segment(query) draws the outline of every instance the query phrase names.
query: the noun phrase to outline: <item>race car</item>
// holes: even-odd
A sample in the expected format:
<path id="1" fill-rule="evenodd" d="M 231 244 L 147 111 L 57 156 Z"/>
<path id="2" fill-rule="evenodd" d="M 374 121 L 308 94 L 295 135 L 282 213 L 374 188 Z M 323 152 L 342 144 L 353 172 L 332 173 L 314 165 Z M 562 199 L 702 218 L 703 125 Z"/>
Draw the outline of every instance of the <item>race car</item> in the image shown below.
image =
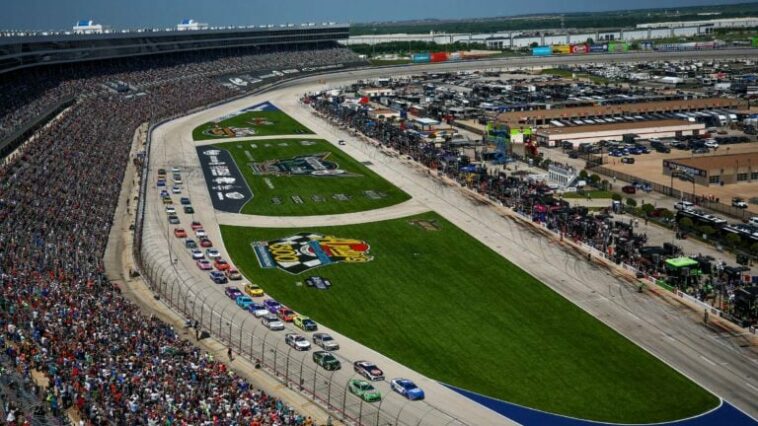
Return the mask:
<path id="1" fill-rule="evenodd" d="M 214 267 L 220 271 L 224 271 L 229 269 L 231 267 L 229 263 L 225 260 L 219 257 L 215 259 L 214 263 Z"/>
<path id="2" fill-rule="evenodd" d="M 349 388 L 350 392 L 367 402 L 371 402 L 380 401 L 382 397 L 380 392 L 376 389 L 370 383 L 363 380 L 357 379 L 352 379 L 349 383 Z"/>
<path id="3" fill-rule="evenodd" d="M 174 194 L 181 194 L 182 188 L 176 185 L 175 184 L 172 188 L 171 192 Z"/>
<path id="4" fill-rule="evenodd" d="M 228 281 L 225 276 L 221 272 L 217 271 L 212 271 L 209 275 L 212 281 L 217 284 L 224 284 L 228 283 Z"/>
<path id="5" fill-rule="evenodd" d="M 174 166 L 171 169 L 172 173 L 180 173 L 181 171 L 182 170 L 178 167 Z"/>
<path id="6" fill-rule="evenodd" d="M 333 338 L 333 337 L 326 333 L 315 333 L 312 337 L 313 343 L 328 351 L 333 351 L 339 349 L 339 345 Z"/>
<path id="7" fill-rule="evenodd" d="M 304 331 L 308 332 L 312 332 L 317 330 L 317 326 L 316 322 L 307 317 L 297 314 L 293 319 L 293 324 Z"/>
<path id="8" fill-rule="evenodd" d="M 396 378 L 391 380 L 391 386 L 392 390 L 398 393 L 406 398 L 410 400 L 420 400 L 424 399 L 424 391 L 415 384 L 415 383 L 408 379 L 402 378 Z"/>
<path id="9" fill-rule="evenodd" d="M 257 285 L 252 283 L 249 283 L 244 286 L 244 291 L 249 295 L 253 297 L 260 297 L 264 295 L 264 291 Z"/>
<path id="10" fill-rule="evenodd" d="M 191 203 L 190 199 L 187 197 L 181 197 L 180 200 L 180 204 L 183 205 L 190 205 Z"/>
<path id="11" fill-rule="evenodd" d="M 200 270 L 206 271 L 207 270 L 212 270 L 212 264 L 207 260 L 203 259 L 196 261 L 196 264 Z"/>
<path id="12" fill-rule="evenodd" d="M 236 297 L 235 301 L 237 305 L 246 310 L 248 306 L 253 303 L 253 299 L 246 295 L 241 295 Z"/>
<path id="13" fill-rule="evenodd" d="M 207 237 L 207 233 L 204 229 L 200 228 L 196 229 L 194 229 L 195 233 L 195 235 L 199 238 Z"/>
<path id="14" fill-rule="evenodd" d="M 192 239 L 187 239 L 185 242 L 185 248 L 189 249 L 193 249 L 197 248 L 197 243 Z"/>
<path id="15" fill-rule="evenodd" d="M 166 170 L 162 168 L 160 168 L 157 173 L 159 177 L 165 177 L 166 173 Z"/>
<path id="16" fill-rule="evenodd" d="M 168 220 L 169 224 L 176 225 L 180 224 L 180 219 L 175 215 L 170 215 L 169 217 L 168 215 Z"/>
<path id="17" fill-rule="evenodd" d="M 176 213 L 176 208 L 172 206 L 167 206 L 166 205 L 165 210 L 168 216 L 169 215 L 175 215 Z"/>
<path id="18" fill-rule="evenodd" d="M 186 238 L 187 236 L 187 235 L 186 231 L 182 228 L 175 228 L 174 230 L 174 234 L 176 238 Z"/>
<path id="19" fill-rule="evenodd" d="M 243 294 L 241 291 L 235 287 L 226 287 L 224 291 L 227 297 L 228 297 L 233 300 L 237 300 L 235 299 Z"/>
<path id="20" fill-rule="evenodd" d="M 273 299 L 266 299 L 263 303 L 269 312 L 275 315 L 278 311 L 281 306 L 281 304 L 275 300 Z"/>
<path id="21" fill-rule="evenodd" d="M 239 272 L 239 271 L 234 268 L 230 268 L 225 271 L 225 275 L 226 275 L 228 279 L 232 280 L 237 281 L 242 279 L 242 275 Z"/>
<path id="22" fill-rule="evenodd" d="M 164 179 L 158 179 L 157 182 L 157 187 L 165 187 L 166 185 L 166 180 Z"/>
<path id="23" fill-rule="evenodd" d="M 292 322 L 294 318 L 295 314 L 292 310 L 284 306 L 281 306 L 277 311 L 277 316 L 282 320 L 286 322 Z"/>
<path id="24" fill-rule="evenodd" d="M 197 249 L 193 249 L 191 253 L 193 259 L 198 260 L 204 259 L 204 255 L 203 252 Z"/>
<path id="25" fill-rule="evenodd" d="M 202 229 L 202 225 L 201 223 L 197 221 L 193 221 L 191 224 L 191 228 L 194 232 L 195 231 L 199 229 Z"/>
<path id="26" fill-rule="evenodd" d="M 183 209 L 184 213 L 187 214 L 194 214 L 194 210 L 192 206 L 184 206 Z"/>
<path id="27" fill-rule="evenodd" d="M 354 371 L 359 374 L 372 381 L 379 381 L 384 380 L 384 376 L 383 371 L 374 364 L 368 361 L 355 361 L 354 364 Z"/>
<path id="28" fill-rule="evenodd" d="M 220 254 L 218 250 L 211 248 L 207 249 L 206 249 L 205 253 L 207 257 L 211 259 L 220 258 L 221 255 Z"/>
<path id="29" fill-rule="evenodd" d="M 273 331 L 284 330 L 285 326 L 283 322 L 276 317 L 275 315 L 271 314 L 267 314 L 260 319 L 263 325 Z"/>
<path id="30" fill-rule="evenodd" d="M 304 337 L 300 335 L 293 333 L 289 333 L 285 335 L 285 340 L 286 344 L 297 350 L 301 351 L 305 351 L 310 350 L 311 346 L 310 342 Z"/>
<path id="31" fill-rule="evenodd" d="M 212 247 L 213 245 L 211 241 L 211 240 L 206 237 L 202 238 L 200 238 L 199 241 L 200 246 L 204 248 Z"/>
<path id="32" fill-rule="evenodd" d="M 246 309 L 250 312 L 256 317 L 259 318 L 268 315 L 269 313 L 268 311 L 263 304 L 254 302 L 249 305 Z"/>
<path id="33" fill-rule="evenodd" d="M 341 363 L 334 355 L 329 352 L 325 351 L 317 351 L 313 353 L 312 358 L 314 362 L 326 370 L 333 371 L 341 369 Z"/>

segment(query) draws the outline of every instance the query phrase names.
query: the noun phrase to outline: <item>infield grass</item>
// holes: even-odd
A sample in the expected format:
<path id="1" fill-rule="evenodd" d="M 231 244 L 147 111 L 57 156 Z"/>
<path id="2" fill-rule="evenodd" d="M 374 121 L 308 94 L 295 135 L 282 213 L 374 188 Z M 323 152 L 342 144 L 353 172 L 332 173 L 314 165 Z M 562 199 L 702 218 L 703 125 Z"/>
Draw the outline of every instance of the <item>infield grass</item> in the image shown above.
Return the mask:
<path id="1" fill-rule="evenodd" d="M 600 421 L 639 423 L 668 421 L 700 414 L 718 405 L 717 398 L 580 309 L 434 212 L 408 218 L 357 225 L 308 229 L 261 229 L 221 226 L 222 236 L 232 259 L 248 279 L 261 285 L 269 295 L 326 325 L 434 379 L 489 396 L 559 414 Z M 275 239 L 306 231 L 367 241 L 373 261 L 359 264 L 335 264 L 294 275 L 275 269 L 261 269 L 249 244 L 254 241 Z M 322 291 L 295 284 L 311 275 L 320 275 L 332 281 L 331 289 Z M 437 223 L 439 230 L 428 230 L 408 222 L 418 218 Z"/>
<path id="2" fill-rule="evenodd" d="M 209 122 L 197 127 L 193 131 L 193 138 L 195 141 L 208 140 L 220 140 L 227 139 L 234 136 L 225 135 L 221 136 L 212 136 L 205 132 L 215 127 L 226 128 L 236 127 L 241 128 L 249 128 L 255 131 L 255 134 L 249 136 L 287 135 L 304 134 L 313 134 L 312 131 L 292 118 L 284 112 L 277 110 L 271 111 L 254 111 L 246 112 L 224 120 Z"/>
<path id="3" fill-rule="evenodd" d="M 293 216 L 336 214 L 370 210 L 390 206 L 408 200 L 410 196 L 328 142 L 323 140 L 302 138 L 304 139 L 282 139 L 260 140 L 215 144 L 216 147 L 229 151 L 255 196 L 241 209 L 243 214 Z M 290 176 L 256 175 L 250 164 L 273 160 L 283 160 L 303 155 L 326 153 L 326 160 L 337 164 L 339 168 L 347 172 L 345 176 Z M 334 194 L 345 194 L 349 199 L 336 199 Z M 299 196 L 303 203 L 294 202 L 293 196 Z M 368 195 L 363 191 L 373 191 L 374 198 Z M 278 197 L 278 204 L 272 201 Z"/>

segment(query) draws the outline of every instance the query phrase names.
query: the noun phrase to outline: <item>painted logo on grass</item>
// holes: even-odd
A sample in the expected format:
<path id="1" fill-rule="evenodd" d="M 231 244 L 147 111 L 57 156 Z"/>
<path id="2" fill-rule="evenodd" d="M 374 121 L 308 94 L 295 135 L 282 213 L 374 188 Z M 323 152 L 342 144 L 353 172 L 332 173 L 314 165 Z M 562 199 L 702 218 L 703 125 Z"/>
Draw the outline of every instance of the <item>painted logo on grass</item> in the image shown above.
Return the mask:
<path id="1" fill-rule="evenodd" d="M 249 164 L 254 174 L 259 175 L 290 176 L 312 176 L 316 177 L 325 176 L 356 176 L 340 168 L 336 162 L 329 160 L 331 153 L 325 152 L 323 153 L 311 154 L 298 156 L 286 159 L 278 159 L 262 162 Z"/>
<path id="2" fill-rule="evenodd" d="M 313 233 L 301 233 L 288 237 L 271 241 L 256 241 L 251 244 L 261 268 L 268 269 L 279 268 L 292 274 L 298 274 L 322 266 L 338 263 L 363 263 L 373 260 L 373 256 L 369 255 L 370 247 L 365 241 Z"/>

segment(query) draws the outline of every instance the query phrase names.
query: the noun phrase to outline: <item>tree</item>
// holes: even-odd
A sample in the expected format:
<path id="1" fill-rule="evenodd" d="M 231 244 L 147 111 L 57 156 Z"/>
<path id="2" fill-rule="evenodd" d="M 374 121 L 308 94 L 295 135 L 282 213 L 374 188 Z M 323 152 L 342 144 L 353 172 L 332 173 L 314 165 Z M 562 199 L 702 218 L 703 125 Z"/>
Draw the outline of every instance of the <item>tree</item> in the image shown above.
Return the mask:
<path id="1" fill-rule="evenodd" d="M 649 216 L 652 211 L 656 209 L 655 208 L 652 204 L 646 203 L 641 206 L 641 208 L 642 212 L 647 216 Z"/>
<path id="2" fill-rule="evenodd" d="M 609 183 L 610 182 L 606 179 L 603 179 L 601 182 L 601 187 L 603 191 L 607 190 Z"/>
<path id="3" fill-rule="evenodd" d="M 530 46 L 531 48 L 535 48 L 539 46 L 539 43 L 535 42 L 531 43 Z"/>
<path id="4" fill-rule="evenodd" d="M 596 174 L 592 174 L 589 178 L 593 186 L 598 186 L 596 185 L 600 182 L 601 178 L 600 176 Z"/>
<path id="5" fill-rule="evenodd" d="M 671 219 L 674 217 L 674 213 L 670 210 L 666 209 L 661 209 L 660 212 L 660 217 L 664 219 Z"/>
<path id="6" fill-rule="evenodd" d="M 706 225 L 699 228 L 700 232 L 703 234 L 706 239 L 708 238 L 716 232 L 716 230 L 712 227 L 708 225 Z"/>
<path id="7" fill-rule="evenodd" d="M 636 207 L 637 205 L 637 201 L 632 198 L 627 198 L 626 201 L 626 205 L 630 207 Z"/>
<path id="8" fill-rule="evenodd" d="M 585 170 L 581 170 L 579 174 L 579 176 L 582 180 L 586 180 L 588 177 L 588 172 Z"/>
<path id="9" fill-rule="evenodd" d="M 682 228 L 686 229 L 690 229 L 693 227 L 693 223 L 691 219 L 687 217 L 681 217 L 683 218 L 679 219 L 679 224 Z"/>
<path id="10" fill-rule="evenodd" d="M 740 238 L 737 234 L 732 233 L 728 233 L 725 238 L 726 241 L 729 246 L 733 248 L 737 246 L 739 243 L 741 239 Z"/>
<path id="11" fill-rule="evenodd" d="M 594 39 L 590 37 L 586 39 L 586 43 L 590 45 L 593 45 L 594 43 Z"/>
<path id="12" fill-rule="evenodd" d="M 621 195 L 617 193 L 613 193 L 611 197 L 613 201 L 620 201 L 622 200 L 622 196 Z"/>
<path id="13" fill-rule="evenodd" d="M 758 242 L 754 243 L 753 243 L 750 248 L 751 253 L 755 256 L 758 256 Z"/>

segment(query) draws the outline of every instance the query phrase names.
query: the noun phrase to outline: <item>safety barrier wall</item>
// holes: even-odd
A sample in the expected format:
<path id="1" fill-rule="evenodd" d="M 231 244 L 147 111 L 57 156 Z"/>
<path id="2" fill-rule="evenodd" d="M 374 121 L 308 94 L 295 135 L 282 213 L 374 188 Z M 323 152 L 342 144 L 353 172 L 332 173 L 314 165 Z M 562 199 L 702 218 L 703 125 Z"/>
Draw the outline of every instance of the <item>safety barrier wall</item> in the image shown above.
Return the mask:
<path id="1" fill-rule="evenodd" d="M 157 121 L 149 126 L 146 144 L 146 156 L 141 173 L 140 193 L 134 230 L 133 254 L 138 271 L 151 290 L 165 303 L 188 320 L 199 324 L 198 329 L 205 331 L 285 384 L 324 408 L 331 414 L 344 421 L 359 425 L 396 425 L 400 426 L 445 425 L 466 425 L 453 415 L 424 401 L 407 401 L 399 397 L 402 403 L 386 404 L 387 395 L 378 403 L 368 403 L 354 396 L 348 397 L 349 380 L 356 377 L 337 379 L 335 373 L 319 368 L 310 358 L 311 352 L 299 352 L 284 343 L 283 332 L 272 332 L 250 313 L 241 309 L 231 300 L 208 283 L 197 279 L 177 265 L 176 254 L 172 251 L 171 240 L 157 224 L 162 217 L 151 218 L 146 207 L 150 165 L 150 153 L 153 131 L 159 126 L 179 117 L 273 89 L 285 82 L 297 79 L 285 79 L 232 98 Z M 352 360 L 343 360 L 343 368 L 352 368 Z"/>

